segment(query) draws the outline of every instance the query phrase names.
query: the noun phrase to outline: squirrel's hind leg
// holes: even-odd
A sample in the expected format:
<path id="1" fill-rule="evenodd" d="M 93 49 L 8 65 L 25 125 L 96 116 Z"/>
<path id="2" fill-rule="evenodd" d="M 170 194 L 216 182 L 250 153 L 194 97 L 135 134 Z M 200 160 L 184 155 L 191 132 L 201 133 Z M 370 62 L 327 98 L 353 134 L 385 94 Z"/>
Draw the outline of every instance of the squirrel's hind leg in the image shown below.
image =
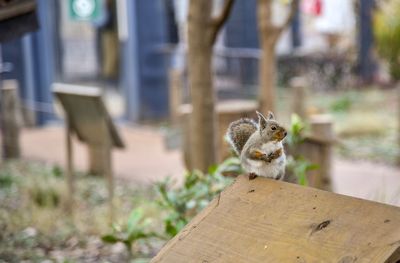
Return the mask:
<path id="1" fill-rule="evenodd" d="M 253 180 L 258 177 L 258 175 L 254 173 L 249 173 L 249 180 Z"/>

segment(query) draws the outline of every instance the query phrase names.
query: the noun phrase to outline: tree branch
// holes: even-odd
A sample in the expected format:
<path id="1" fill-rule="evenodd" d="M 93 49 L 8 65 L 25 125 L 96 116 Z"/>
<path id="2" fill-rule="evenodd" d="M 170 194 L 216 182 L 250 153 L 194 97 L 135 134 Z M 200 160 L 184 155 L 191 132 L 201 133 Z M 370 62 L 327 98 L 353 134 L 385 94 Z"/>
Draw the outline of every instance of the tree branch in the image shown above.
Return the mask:
<path id="1" fill-rule="evenodd" d="M 234 0 L 225 0 L 223 9 L 222 10 L 219 16 L 212 19 L 211 25 L 211 29 L 210 42 L 212 46 L 215 42 L 218 34 L 221 28 L 224 24 L 229 16 L 229 15 L 234 3 Z M 209 0 L 205 0 L 207 1 Z"/>
<path id="2" fill-rule="evenodd" d="M 282 31 L 286 29 L 289 26 L 293 19 L 299 7 L 299 0 L 292 0 L 291 4 L 290 5 L 290 11 L 286 21 L 285 22 L 282 26 L 278 28 L 279 32 L 278 37 L 282 32 Z"/>

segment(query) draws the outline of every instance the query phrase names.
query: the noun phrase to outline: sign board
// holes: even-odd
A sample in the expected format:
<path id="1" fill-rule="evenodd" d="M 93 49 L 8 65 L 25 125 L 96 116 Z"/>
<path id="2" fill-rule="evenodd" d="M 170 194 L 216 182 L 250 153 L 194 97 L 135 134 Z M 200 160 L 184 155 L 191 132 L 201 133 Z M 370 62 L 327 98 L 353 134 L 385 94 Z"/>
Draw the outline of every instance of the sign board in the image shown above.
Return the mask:
<path id="1" fill-rule="evenodd" d="M 75 187 L 73 167 L 72 134 L 76 134 L 79 140 L 88 144 L 91 166 L 90 170 L 98 174 L 103 174 L 107 180 L 108 184 L 110 216 L 110 222 L 112 222 L 113 208 L 113 180 L 111 160 L 111 148 L 116 147 L 123 148 L 124 144 L 114 125 L 102 99 L 101 90 L 98 88 L 56 83 L 53 88 L 54 93 L 61 103 L 65 111 L 66 117 L 66 152 L 67 166 L 66 173 L 69 196 L 68 209 L 71 214 L 74 206 L 73 196 Z"/>
<path id="2" fill-rule="evenodd" d="M 95 21 L 99 19 L 100 19 L 102 12 L 103 4 L 101 0 L 69 0 L 68 5 L 69 12 L 69 16 L 72 20 L 81 21 Z"/>
<path id="3" fill-rule="evenodd" d="M 90 145 L 102 145 L 106 140 L 110 141 L 111 146 L 119 148 L 124 148 L 124 144 L 103 102 L 100 89 L 93 87 L 87 87 L 75 85 L 56 83 L 53 88 L 54 93 L 61 103 L 69 119 L 72 130 L 77 136 L 79 140 Z"/>

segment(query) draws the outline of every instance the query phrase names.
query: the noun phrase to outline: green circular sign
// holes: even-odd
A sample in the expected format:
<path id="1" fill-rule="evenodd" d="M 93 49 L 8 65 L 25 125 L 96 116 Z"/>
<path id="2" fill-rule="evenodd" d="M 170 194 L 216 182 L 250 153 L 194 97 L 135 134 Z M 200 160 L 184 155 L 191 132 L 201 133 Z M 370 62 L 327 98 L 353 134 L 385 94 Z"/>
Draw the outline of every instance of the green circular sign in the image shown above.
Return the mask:
<path id="1" fill-rule="evenodd" d="M 92 17 L 95 11 L 96 7 L 96 1 L 94 0 L 76 0 L 72 2 L 72 9 L 76 16 L 83 18 L 83 19 Z"/>

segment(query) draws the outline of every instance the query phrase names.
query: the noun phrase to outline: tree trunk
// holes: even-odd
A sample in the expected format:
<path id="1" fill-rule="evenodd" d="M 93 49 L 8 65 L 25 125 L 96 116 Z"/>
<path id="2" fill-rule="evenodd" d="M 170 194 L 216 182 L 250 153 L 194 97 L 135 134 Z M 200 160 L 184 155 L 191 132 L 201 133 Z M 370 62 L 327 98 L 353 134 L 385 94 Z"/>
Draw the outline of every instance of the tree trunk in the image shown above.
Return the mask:
<path id="1" fill-rule="evenodd" d="M 214 102 L 215 98 L 212 79 L 212 43 L 210 43 L 210 35 L 211 33 L 210 26 L 212 6 L 212 1 L 203 1 L 194 0 L 190 1 L 188 21 L 188 60 L 189 80 L 192 102 L 192 112 L 190 121 L 191 151 L 191 161 L 194 168 L 206 172 L 209 166 L 216 163 L 217 152 L 215 130 L 216 132 L 216 115 L 214 109 Z"/>
<path id="2" fill-rule="evenodd" d="M 276 74 L 275 55 L 275 47 L 280 35 L 285 28 L 289 26 L 294 15 L 298 9 L 298 0 L 293 0 L 290 5 L 290 11 L 288 16 L 282 25 L 275 25 L 272 20 L 272 0 L 258 0 L 257 5 L 257 15 L 260 45 L 262 51 L 262 55 L 259 64 L 259 93 L 260 111 L 264 113 L 275 110 L 275 78 Z"/>
<path id="3" fill-rule="evenodd" d="M 275 43 L 268 42 L 263 40 L 262 47 L 262 54 L 259 67 L 259 81 L 260 85 L 259 90 L 260 111 L 265 114 L 269 111 L 275 111 L 275 77 L 276 73 L 275 56 Z M 264 38 L 269 36 L 261 36 Z"/>
<path id="4" fill-rule="evenodd" d="M 264 113 L 275 110 L 275 61 L 275 45 L 279 35 L 279 30 L 272 25 L 272 13 L 271 0 L 258 0 L 257 13 L 259 36 L 262 53 L 259 63 L 259 93 L 260 111 Z"/>

